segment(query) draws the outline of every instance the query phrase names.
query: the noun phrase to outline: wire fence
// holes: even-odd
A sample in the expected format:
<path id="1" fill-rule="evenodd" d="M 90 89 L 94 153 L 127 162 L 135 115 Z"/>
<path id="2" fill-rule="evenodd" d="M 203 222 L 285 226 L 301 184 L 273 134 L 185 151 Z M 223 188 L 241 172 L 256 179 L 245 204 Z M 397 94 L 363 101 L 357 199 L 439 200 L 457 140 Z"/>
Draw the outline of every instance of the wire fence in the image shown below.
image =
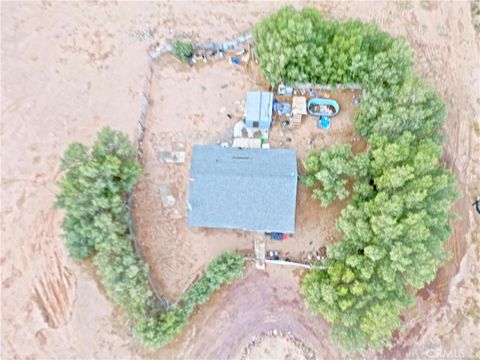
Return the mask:
<path id="1" fill-rule="evenodd" d="M 137 159 L 142 166 L 144 165 L 143 154 L 143 144 L 146 127 L 147 118 L 150 101 L 150 97 L 153 74 L 153 63 L 155 59 L 150 54 L 148 57 L 148 66 L 142 92 L 142 101 L 134 145 L 136 150 Z M 128 221 L 129 231 L 131 235 L 134 249 L 137 255 L 147 264 L 145 257 L 138 242 L 137 231 L 133 214 L 133 210 L 135 207 L 135 186 L 129 193 L 127 197 Z M 152 278 L 151 271 L 147 270 L 149 286 L 155 295 L 158 302 L 162 305 L 165 310 L 169 309 L 171 305 L 166 298 L 159 293 L 155 286 Z"/>

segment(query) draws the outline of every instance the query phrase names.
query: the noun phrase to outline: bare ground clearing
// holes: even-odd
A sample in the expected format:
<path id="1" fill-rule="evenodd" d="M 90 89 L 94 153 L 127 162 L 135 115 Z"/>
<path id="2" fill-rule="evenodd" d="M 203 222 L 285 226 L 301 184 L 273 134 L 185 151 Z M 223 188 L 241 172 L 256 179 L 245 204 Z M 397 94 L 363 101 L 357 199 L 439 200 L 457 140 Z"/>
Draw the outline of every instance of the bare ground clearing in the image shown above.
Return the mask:
<path id="1" fill-rule="evenodd" d="M 212 257 L 228 250 L 240 250 L 252 254 L 254 233 L 229 230 L 188 228 L 187 221 L 188 176 L 192 147 L 197 144 L 219 144 L 223 142 L 232 143 L 234 125 L 243 118 L 244 99 L 248 90 L 266 90 L 256 67 L 249 71 L 244 70 L 243 66 L 230 65 L 226 60 L 196 68 L 189 68 L 170 57 L 164 57 L 154 68 L 151 97 L 144 148 L 145 171 L 135 193 L 135 216 L 139 241 L 144 255 L 152 268 L 155 285 L 173 303 L 179 296 L 201 273 Z M 346 202 L 338 202 L 328 209 L 323 209 L 318 202 L 311 199 L 311 191 L 300 184 L 297 205 L 296 235 L 283 242 L 268 240 L 267 250 L 279 250 L 281 256 L 299 260 L 306 260 L 306 253 L 315 251 L 328 243 L 339 239 L 333 224 Z M 296 149 L 299 163 L 310 149 L 339 142 L 346 143 L 356 141 L 361 146 L 353 131 L 353 91 L 344 90 L 328 94 L 339 102 L 342 110 L 333 120 L 330 130 L 321 130 L 316 127 L 314 118 L 305 116 L 300 127 L 283 126 L 278 118 L 270 132 L 270 143 L 272 147 L 287 147 Z M 185 163 L 164 163 L 164 153 L 172 151 L 184 151 L 186 155 Z M 167 186 L 175 200 L 174 204 L 162 204 L 162 194 L 158 189 Z"/>
<path id="2" fill-rule="evenodd" d="M 70 261 L 65 253 L 57 224 L 61 216 L 52 209 L 59 158 L 69 143 L 76 141 L 91 143 L 96 132 L 106 124 L 133 134 L 137 126 L 146 62 L 145 51 L 150 42 L 164 43 L 176 33 L 187 31 L 201 42 L 231 38 L 247 30 L 264 15 L 281 6 L 278 2 L 222 3 L 159 2 L 155 3 L 37 3 L 3 2 L 2 7 L 2 122 L 1 127 L 2 161 L 2 248 L 0 262 L 2 273 L 2 358 L 132 358 L 153 356 L 140 351 L 128 335 L 126 326 L 87 271 Z M 340 19 L 354 17 L 378 22 L 380 27 L 393 34 L 406 36 L 416 51 L 418 71 L 430 79 L 448 105 L 446 161 L 456 174 L 464 196 L 455 207 L 463 219 L 455 223 L 455 232 L 448 244 L 454 258 L 439 272 L 438 279 L 418 296 L 418 306 L 405 316 L 405 332 L 392 351 L 384 354 L 384 358 L 425 358 L 425 349 L 463 350 L 470 355 L 477 349 L 478 320 L 479 236 L 479 219 L 472 214 L 471 199 L 480 192 L 480 90 L 479 39 L 471 26 L 469 2 L 401 1 L 397 2 L 328 2 L 317 4 L 330 17 Z M 274 327 L 287 332 L 289 327 L 308 345 L 315 349 L 317 358 L 337 359 L 339 355 L 328 339 L 320 318 L 311 332 L 301 328 L 306 318 L 298 317 L 299 325 L 278 318 L 271 282 L 253 272 L 231 288 L 222 290 L 195 314 L 191 324 L 175 343 L 154 356 L 164 358 L 203 358 L 207 355 L 228 354 L 238 358 L 252 336 Z M 240 334 L 228 330 L 228 320 L 246 317 L 254 300 L 271 309 L 260 314 L 270 314 L 270 323 L 251 321 Z M 294 299 L 299 281 L 291 281 L 288 268 L 281 276 L 274 275 L 281 298 Z M 302 312 L 303 302 L 299 299 L 284 305 L 283 313 Z M 228 88 L 236 93 L 231 99 L 242 99 L 249 84 Z M 147 23 L 153 31 L 153 38 L 143 41 L 135 34 L 145 29 Z M 179 93 L 183 85 L 170 82 L 171 92 Z M 196 268 L 185 274 L 194 274 L 200 269 Z"/>

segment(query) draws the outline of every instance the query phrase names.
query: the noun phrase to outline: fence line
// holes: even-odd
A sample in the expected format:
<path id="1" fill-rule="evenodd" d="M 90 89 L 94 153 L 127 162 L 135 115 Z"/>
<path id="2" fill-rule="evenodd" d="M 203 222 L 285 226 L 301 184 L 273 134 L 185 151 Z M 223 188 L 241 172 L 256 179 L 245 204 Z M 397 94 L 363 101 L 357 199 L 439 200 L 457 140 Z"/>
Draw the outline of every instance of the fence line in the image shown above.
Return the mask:
<path id="1" fill-rule="evenodd" d="M 146 127 L 146 123 L 150 101 L 150 97 L 153 74 L 153 62 L 156 58 L 149 54 L 148 59 L 148 66 L 142 91 L 140 114 L 135 138 L 134 147 L 135 145 L 137 159 L 143 167 L 144 163 L 143 158 L 143 143 Z M 136 186 L 127 194 L 127 207 L 129 215 L 128 225 L 130 234 L 131 234 L 133 246 L 136 253 L 144 262 L 148 267 L 148 263 L 145 261 L 145 257 L 138 242 L 136 227 L 132 211 L 135 206 L 135 196 L 134 194 Z M 169 302 L 159 293 L 153 283 L 150 269 L 147 272 L 149 286 L 165 310 L 168 310 L 170 306 Z"/>

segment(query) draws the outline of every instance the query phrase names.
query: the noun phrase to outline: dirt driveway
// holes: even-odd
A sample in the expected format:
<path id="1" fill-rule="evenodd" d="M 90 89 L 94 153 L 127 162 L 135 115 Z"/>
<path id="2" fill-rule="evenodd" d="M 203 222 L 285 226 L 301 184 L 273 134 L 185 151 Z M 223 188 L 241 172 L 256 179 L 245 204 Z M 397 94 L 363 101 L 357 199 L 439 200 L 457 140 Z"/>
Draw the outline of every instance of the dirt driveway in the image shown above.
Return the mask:
<path id="1" fill-rule="evenodd" d="M 192 359 L 239 359 L 248 343 L 254 338 L 258 338 L 261 333 L 275 330 L 293 334 L 300 339 L 305 345 L 313 350 L 316 359 L 340 359 L 339 349 L 330 343 L 328 326 L 322 318 L 313 315 L 305 308 L 302 298 L 299 293 L 299 282 L 302 271 L 283 267 L 271 267 L 265 272 L 256 270 L 250 264 L 244 278 L 223 291 L 219 292 L 192 317 L 192 322 L 177 340 L 167 347 L 158 352 L 160 358 L 169 358 L 181 353 L 183 358 Z M 287 347 L 289 343 L 276 343 L 276 346 L 282 346 Z M 283 353 L 277 349 L 277 354 Z"/>

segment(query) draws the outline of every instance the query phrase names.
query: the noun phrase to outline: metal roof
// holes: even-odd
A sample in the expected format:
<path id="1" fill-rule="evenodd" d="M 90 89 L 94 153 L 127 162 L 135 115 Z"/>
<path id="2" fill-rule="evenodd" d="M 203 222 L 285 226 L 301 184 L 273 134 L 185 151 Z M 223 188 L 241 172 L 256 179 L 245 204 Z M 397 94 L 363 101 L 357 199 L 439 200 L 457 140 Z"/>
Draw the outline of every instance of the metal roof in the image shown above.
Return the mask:
<path id="1" fill-rule="evenodd" d="M 270 92 L 250 91 L 252 92 L 247 92 L 245 108 L 245 118 L 246 122 L 251 122 L 255 121 L 262 122 L 267 122 L 269 127 L 272 120 L 273 104 L 273 94 Z"/>
<path id="2" fill-rule="evenodd" d="M 247 230 L 252 231 L 294 233 L 295 225 L 296 194 L 297 186 L 297 165 L 295 151 L 288 149 L 251 149 L 225 148 L 217 146 L 194 145 L 190 171 L 189 192 L 188 207 L 189 205 L 188 224 L 194 227 L 225 228 Z"/>

